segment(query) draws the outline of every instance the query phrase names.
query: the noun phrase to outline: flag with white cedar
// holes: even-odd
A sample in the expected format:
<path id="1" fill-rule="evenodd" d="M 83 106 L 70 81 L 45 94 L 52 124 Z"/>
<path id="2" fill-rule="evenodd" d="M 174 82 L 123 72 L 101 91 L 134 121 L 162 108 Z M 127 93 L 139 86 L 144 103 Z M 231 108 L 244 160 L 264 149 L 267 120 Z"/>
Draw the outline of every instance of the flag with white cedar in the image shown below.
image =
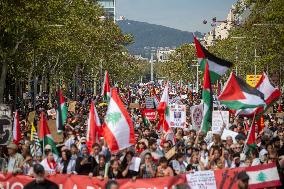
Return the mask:
<path id="1" fill-rule="evenodd" d="M 267 164 L 262 164 L 262 165 L 246 167 L 245 170 L 249 177 L 249 182 L 248 184 L 250 189 L 270 188 L 270 187 L 274 188 L 278 186 L 281 186 L 281 183 L 279 175 L 276 164 L 274 163 L 271 163 Z"/>
<path id="2" fill-rule="evenodd" d="M 202 96 L 203 104 L 203 117 L 201 129 L 203 132 L 207 133 L 210 128 L 211 128 L 212 122 L 212 117 L 213 101 L 211 85 L 210 79 L 209 68 L 209 66 L 207 62 L 205 66 L 204 76 Z"/>
<path id="3" fill-rule="evenodd" d="M 159 104 L 157 109 L 159 117 L 158 128 L 159 131 L 161 128 L 166 132 L 168 132 L 170 128 L 170 117 L 169 100 L 169 88 L 167 83 L 166 85 L 163 92 L 162 97 Z"/>
<path id="4" fill-rule="evenodd" d="M 110 101 L 103 125 L 103 132 L 104 138 L 109 147 L 110 151 L 112 152 L 116 152 L 123 149 L 127 148 L 135 144 L 135 139 L 134 128 L 132 120 L 119 96 L 116 88 L 112 88 Z"/>
<path id="5" fill-rule="evenodd" d="M 86 137 L 87 142 L 86 143 L 89 150 L 90 152 L 92 148 L 93 143 L 94 144 L 99 142 L 99 138 L 101 129 L 101 125 L 100 120 L 98 116 L 98 114 L 94 105 L 94 103 L 92 100 L 90 107 L 88 122 L 87 131 L 87 139 Z"/>
<path id="6" fill-rule="evenodd" d="M 38 135 L 37 131 L 33 123 L 32 122 L 31 129 L 31 136 L 30 138 L 31 142 L 30 147 L 30 151 L 32 156 L 35 157 L 37 152 L 41 152 L 41 146 Z"/>
<path id="7" fill-rule="evenodd" d="M 16 111 L 14 116 L 13 129 L 13 143 L 18 144 L 21 139 L 20 124 L 19 120 L 19 116 L 18 111 Z"/>
<path id="8" fill-rule="evenodd" d="M 68 110 L 66 104 L 61 90 L 59 85 L 58 89 L 57 94 L 56 104 L 57 102 L 56 111 L 56 121 L 57 131 L 60 132 L 64 131 L 64 125 L 67 119 L 67 114 Z"/>
<path id="9" fill-rule="evenodd" d="M 105 101 L 109 102 L 111 94 L 110 93 L 110 89 L 109 78 L 108 71 L 105 71 L 104 82 L 103 81 L 102 91 L 101 95 Z"/>
<path id="10" fill-rule="evenodd" d="M 39 137 L 40 140 L 42 140 L 43 144 L 43 149 L 46 145 L 50 145 L 52 149 L 53 154 L 56 154 L 58 156 L 59 153 L 58 152 L 56 147 L 56 143 L 55 143 L 50 131 L 48 127 L 48 126 L 45 114 L 44 112 L 41 112 L 40 119 Z"/>
<path id="11" fill-rule="evenodd" d="M 198 61 L 202 71 L 204 72 L 206 63 L 210 64 L 209 65 L 209 69 L 210 73 L 211 83 L 215 83 L 219 78 L 227 72 L 229 68 L 233 66 L 233 64 L 232 63 L 228 61 L 215 56 L 206 50 L 200 43 L 195 36 L 194 39 Z"/>

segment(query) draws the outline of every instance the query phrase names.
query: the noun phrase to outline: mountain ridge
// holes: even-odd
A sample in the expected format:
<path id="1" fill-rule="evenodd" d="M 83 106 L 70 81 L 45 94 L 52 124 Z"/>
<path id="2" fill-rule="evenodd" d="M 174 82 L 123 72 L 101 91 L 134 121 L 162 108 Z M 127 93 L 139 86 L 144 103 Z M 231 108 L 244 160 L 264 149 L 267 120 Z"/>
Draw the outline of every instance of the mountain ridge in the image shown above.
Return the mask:
<path id="1" fill-rule="evenodd" d="M 128 46 L 127 47 L 130 53 L 134 55 L 141 55 L 148 58 L 150 57 L 151 50 L 160 47 L 165 47 L 174 48 L 179 46 L 185 43 L 191 43 L 193 42 L 193 32 L 184 31 L 165 26 L 143 22 L 131 20 L 118 20 L 117 23 L 121 29 L 123 33 L 132 34 L 134 38 L 134 43 Z M 194 33 L 194 34 L 200 37 L 202 34 L 198 31 Z"/>

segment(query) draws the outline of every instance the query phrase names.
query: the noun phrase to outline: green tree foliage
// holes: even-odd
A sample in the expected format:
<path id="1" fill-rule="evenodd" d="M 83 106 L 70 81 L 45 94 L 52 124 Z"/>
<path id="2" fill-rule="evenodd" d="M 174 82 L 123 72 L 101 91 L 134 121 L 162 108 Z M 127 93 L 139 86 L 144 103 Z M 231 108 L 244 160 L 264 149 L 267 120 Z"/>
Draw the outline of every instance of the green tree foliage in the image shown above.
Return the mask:
<path id="1" fill-rule="evenodd" d="M 54 85 L 60 79 L 69 82 L 74 82 L 74 72 L 76 77 L 85 78 L 77 73 L 83 73 L 93 78 L 99 75 L 100 67 L 102 63 L 103 69 L 109 69 L 117 79 L 127 78 L 130 74 L 127 72 L 121 73 L 121 70 L 125 70 L 130 62 L 124 46 L 132 42 L 132 37 L 128 35 L 123 35 L 118 26 L 110 20 L 101 20 L 100 17 L 104 15 L 103 8 L 91 0 L 75 0 L 71 1 L 61 0 L 40 1 L 36 0 L 16 0 L 14 1 L 4 0 L 0 2 L 1 7 L 0 14 L 0 49 L 1 67 L 6 69 L 2 69 L 0 84 L 0 89 L 4 89 L 7 74 L 11 76 L 14 80 L 29 81 L 35 76 L 39 76 L 47 81 L 50 86 Z M 3 90 L 0 90 L 0 102 L 3 98 Z M 98 81 L 100 77 L 96 77 Z"/>
<path id="2" fill-rule="evenodd" d="M 196 74 L 196 68 L 191 66 L 193 64 L 193 60 L 196 59 L 195 56 L 195 47 L 189 44 L 185 44 L 180 47 L 176 49 L 175 53 L 172 54 L 169 61 L 161 63 L 158 63 L 155 65 L 158 77 L 165 77 L 170 80 L 172 81 L 187 80 L 192 80 Z"/>

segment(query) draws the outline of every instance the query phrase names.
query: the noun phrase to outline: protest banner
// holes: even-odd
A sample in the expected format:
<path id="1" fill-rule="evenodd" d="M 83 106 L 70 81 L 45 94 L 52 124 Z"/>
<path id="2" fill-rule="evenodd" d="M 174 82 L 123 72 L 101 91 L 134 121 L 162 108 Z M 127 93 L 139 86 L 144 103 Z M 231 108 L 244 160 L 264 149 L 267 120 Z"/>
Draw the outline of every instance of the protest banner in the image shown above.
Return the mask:
<path id="1" fill-rule="evenodd" d="M 143 114 L 146 118 L 147 117 L 148 120 L 151 121 L 155 121 L 156 119 L 156 113 L 154 109 L 145 109 L 143 110 Z"/>
<path id="2" fill-rule="evenodd" d="M 220 134 L 221 132 L 221 128 L 222 130 L 223 124 L 225 124 L 227 128 L 229 124 L 229 111 L 213 111 L 212 114 L 212 132 L 215 134 Z"/>
<path id="3" fill-rule="evenodd" d="M 196 130 L 194 131 L 199 131 L 201 127 L 203 116 L 203 104 L 199 104 L 199 105 L 192 106 L 190 109 L 192 124 L 192 129 Z"/>
<path id="4" fill-rule="evenodd" d="M 217 170 L 211 171 L 198 171 L 194 173 L 185 174 L 169 177 L 165 177 L 146 179 L 136 179 L 134 183 L 132 179 L 116 179 L 121 189 L 130 189 L 128 188 L 137 189 L 146 188 L 148 189 L 153 188 L 157 189 L 174 188 L 173 186 L 188 184 L 191 188 L 206 189 L 238 189 L 237 177 L 239 172 L 246 171 L 250 178 L 249 183 L 249 188 L 252 189 L 265 188 L 281 186 L 280 179 L 275 162 L 268 164 L 264 164 L 256 166 Z M 58 184 L 60 189 L 99 189 L 105 188 L 106 180 L 101 180 L 94 177 L 90 178 L 89 176 L 56 174 L 54 175 L 47 176 L 48 179 Z M 34 179 L 30 176 L 6 174 L 0 174 L 0 186 L 6 189 L 22 189 L 28 183 Z"/>
<path id="5" fill-rule="evenodd" d="M 199 171 L 189 174 L 186 175 L 187 180 L 188 184 L 189 185 L 191 189 L 217 189 L 216 185 L 215 174 L 214 176 L 214 171 L 208 170 L 210 171 Z"/>
<path id="6" fill-rule="evenodd" d="M 77 101 L 70 101 L 68 104 L 68 111 L 73 112 L 75 112 Z"/>
<path id="7" fill-rule="evenodd" d="M 176 147 L 175 146 L 169 150 L 165 155 L 166 159 L 168 159 L 168 160 L 172 158 L 176 153 Z"/>
<path id="8" fill-rule="evenodd" d="M 153 97 L 147 97 L 145 101 L 146 109 L 154 109 L 154 101 Z"/>
<path id="9" fill-rule="evenodd" d="M 186 179 L 185 175 L 178 175 L 180 176 L 169 177 L 165 177 L 149 179 L 136 179 L 135 182 L 131 179 L 120 179 L 116 180 L 118 183 L 120 189 L 130 189 L 128 188 L 136 189 L 140 189 L 145 188 L 149 189 L 152 188 L 159 189 L 172 188 L 172 186 L 186 183 Z M 106 185 L 107 180 L 100 180 L 95 177 L 91 178 L 87 176 L 73 175 L 68 175 L 59 174 L 50 176 L 46 178 L 58 184 L 60 189 L 101 189 L 105 188 L 105 183 Z M 11 174 L 0 174 L 0 184 L 2 184 L 3 188 L 8 189 L 22 189 L 28 183 L 34 179 L 32 177 L 20 175 L 14 176 Z"/>
<path id="10" fill-rule="evenodd" d="M 186 124 L 186 106 L 184 105 L 177 104 L 174 104 L 170 105 L 170 126 L 173 127 L 177 127 L 184 128 Z"/>

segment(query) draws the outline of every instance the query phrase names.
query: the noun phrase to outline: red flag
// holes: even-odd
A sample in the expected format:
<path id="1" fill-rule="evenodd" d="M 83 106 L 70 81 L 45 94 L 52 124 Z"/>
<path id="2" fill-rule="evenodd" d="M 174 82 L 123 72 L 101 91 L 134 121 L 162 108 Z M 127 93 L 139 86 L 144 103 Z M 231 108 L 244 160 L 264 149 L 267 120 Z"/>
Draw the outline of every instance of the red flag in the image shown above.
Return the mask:
<path id="1" fill-rule="evenodd" d="M 248 145 L 255 144 L 256 139 L 255 136 L 255 124 L 256 123 L 252 124 L 252 126 L 250 134 L 249 134 L 247 143 Z"/>
<path id="2" fill-rule="evenodd" d="M 168 83 L 164 89 L 161 100 L 159 104 L 157 109 L 159 117 L 158 129 L 159 131 L 162 125 L 164 131 L 167 132 L 169 131 L 170 127 L 170 123 L 169 106 L 169 102 L 168 87 Z"/>
<path id="3" fill-rule="evenodd" d="M 94 106 L 94 104 L 92 100 L 90 107 L 88 122 L 87 135 L 87 146 L 90 152 L 93 144 L 99 142 L 99 139 L 101 131 L 101 124 L 99 119 L 98 114 Z"/>

